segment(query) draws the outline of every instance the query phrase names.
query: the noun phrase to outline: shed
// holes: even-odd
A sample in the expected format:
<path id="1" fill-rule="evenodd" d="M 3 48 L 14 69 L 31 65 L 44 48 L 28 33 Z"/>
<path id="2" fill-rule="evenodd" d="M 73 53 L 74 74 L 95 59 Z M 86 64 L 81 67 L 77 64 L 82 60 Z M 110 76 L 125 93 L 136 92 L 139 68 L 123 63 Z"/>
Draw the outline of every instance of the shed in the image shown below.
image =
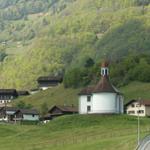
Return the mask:
<path id="1" fill-rule="evenodd" d="M 52 117 L 55 117 L 64 115 L 77 114 L 78 112 L 78 108 L 73 106 L 56 106 L 56 105 L 52 107 L 48 112 Z"/>

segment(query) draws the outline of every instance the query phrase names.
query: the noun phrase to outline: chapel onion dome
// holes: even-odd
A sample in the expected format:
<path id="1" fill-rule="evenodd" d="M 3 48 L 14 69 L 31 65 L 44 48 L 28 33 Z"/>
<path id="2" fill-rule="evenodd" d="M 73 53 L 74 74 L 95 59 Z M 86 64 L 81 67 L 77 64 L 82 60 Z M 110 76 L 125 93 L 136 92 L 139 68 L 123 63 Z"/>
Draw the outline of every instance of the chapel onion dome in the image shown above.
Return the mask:
<path id="1" fill-rule="evenodd" d="M 108 60 L 104 60 L 101 65 L 101 78 L 100 80 L 93 90 L 93 93 L 100 93 L 104 92 L 113 93 L 120 93 L 111 83 L 109 77 L 109 67 L 108 69 L 109 64 Z"/>
<path id="2" fill-rule="evenodd" d="M 105 68 L 109 67 L 109 63 L 108 60 L 106 60 L 102 62 L 101 67 L 104 68 Z"/>

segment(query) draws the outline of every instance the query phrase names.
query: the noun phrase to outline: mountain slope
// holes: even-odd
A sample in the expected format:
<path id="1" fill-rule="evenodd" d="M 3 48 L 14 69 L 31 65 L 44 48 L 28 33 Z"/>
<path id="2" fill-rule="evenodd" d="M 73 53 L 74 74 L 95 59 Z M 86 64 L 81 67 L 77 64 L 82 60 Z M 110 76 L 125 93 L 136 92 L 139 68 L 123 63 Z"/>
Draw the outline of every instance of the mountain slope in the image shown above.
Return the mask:
<path id="1" fill-rule="evenodd" d="M 88 57 L 93 58 L 97 63 L 105 54 L 111 57 L 112 60 L 119 59 L 131 53 L 149 53 L 150 46 L 149 43 L 150 37 L 149 33 L 150 21 L 149 22 L 150 10 L 149 1 L 140 2 L 140 0 L 121 0 L 117 1 L 109 0 L 93 0 L 95 1 L 87 0 L 76 0 L 65 7 L 61 12 L 40 18 L 31 18 L 30 23 L 36 31 L 36 37 L 24 43 L 25 47 L 22 47 L 24 53 L 14 56 L 7 56 L 0 68 L 0 75 L 1 79 L 0 84 L 1 88 L 14 87 L 20 89 L 29 89 L 36 86 L 36 80 L 39 75 L 59 74 L 63 74 L 68 68 L 77 66 L 82 67 Z M 33 37 L 33 33 L 31 29 L 29 32 L 29 37 Z M 37 26 L 43 24 L 39 27 Z"/>

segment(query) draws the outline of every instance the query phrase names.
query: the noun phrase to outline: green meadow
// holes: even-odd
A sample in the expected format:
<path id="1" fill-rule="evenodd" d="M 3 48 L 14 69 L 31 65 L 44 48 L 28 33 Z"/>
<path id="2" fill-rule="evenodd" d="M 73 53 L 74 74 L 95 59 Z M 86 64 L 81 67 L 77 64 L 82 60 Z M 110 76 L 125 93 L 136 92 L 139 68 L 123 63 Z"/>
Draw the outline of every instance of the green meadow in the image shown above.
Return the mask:
<path id="1" fill-rule="evenodd" d="M 45 125 L 41 124 L 36 126 L 12 125 L 8 125 L 0 124 L 0 149 L 3 150 L 51 150 L 49 149 L 56 150 L 84 150 L 82 149 L 91 150 L 132 150 L 136 147 L 137 139 L 137 118 L 135 117 L 123 115 L 122 116 L 118 115 L 111 116 L 91 115 L 76 115 L 72 116 L 64 116 L 56 119 L 52 121 Z M 140 118 L 141 128 L 140 133 L 141 131 L 141 138 L 148 134 L 150 131 L 150 118 Z"/>

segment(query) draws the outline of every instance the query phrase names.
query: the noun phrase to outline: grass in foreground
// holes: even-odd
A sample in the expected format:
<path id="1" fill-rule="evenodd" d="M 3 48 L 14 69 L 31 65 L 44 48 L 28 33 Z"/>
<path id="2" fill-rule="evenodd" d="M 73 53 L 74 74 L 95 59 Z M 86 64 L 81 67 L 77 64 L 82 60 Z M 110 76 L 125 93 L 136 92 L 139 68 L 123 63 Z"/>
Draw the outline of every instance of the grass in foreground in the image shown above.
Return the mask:
<path id="1" fill-rule="evenodd" d="M 135 117 L 123 115 L 121 116 L 117 115 L 111 116 L 89 115 L 76 115 L 72 116 L 66 116 L 58 118 L 46 125 L 32 126 L 22 126 L 16 125 L 18 126 L 8 125 L 0 125 L 0 135 L 1 133 L 0 142 L 0 149 L 3 150 L 50 150 L 48 149 L 57 150 L 84 150 L 82 149 L 91 150 L 99 150 L 97 149 L 106 150 L 132 150 L 136 147 L 137 127 L 137 118 Z M 141 136 L 148 134 L 150 130 L 150 118 L 141 118 Z"/>

